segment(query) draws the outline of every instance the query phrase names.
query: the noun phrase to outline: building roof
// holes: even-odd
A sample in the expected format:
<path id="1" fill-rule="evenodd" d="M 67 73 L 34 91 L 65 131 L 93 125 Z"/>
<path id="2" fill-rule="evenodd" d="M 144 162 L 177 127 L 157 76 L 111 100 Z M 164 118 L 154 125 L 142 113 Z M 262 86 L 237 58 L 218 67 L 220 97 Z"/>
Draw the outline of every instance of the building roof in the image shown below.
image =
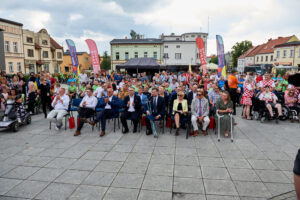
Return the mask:
<path id="1" fill-rule="evenodd" d="M 119 69 L 123 68 L 126 69 L 160 69 L 160 65 L 158 64 L 154 58 L 133 58 L 123 64 L 117 65 L 116 68 Z"/>
<path id="2" fill-rule="evenodd" d="M 23 26 L 23 24 L 21 23 L 9 20 L 8 19 L 0 18 L 0 21 L 3 22 L 15 25 L 19 26 Z"/>
<path id="3" fill-rule="evenodd" d="M 51 36 L 50 38 L 50 42 L 52 46 L 56 49 L 63 49 L 63 47 L 58 44 Z"/>
<path id="4" fill-rule="evenodd" d="M 248 56 L 251 52 L 251 51 L 255 49 L 255 46 L 252 46 L 252 47 L 239 57 L 238 58 L 238 59 L 242 59 L 246 57 L 247 57 L 247 54 Z"/>
<path id="5" fill-rule="evenodd" d="M 300 41 L 292 41 L 294 42 L 289 42 L 277 45 L 273 48 L 275 48 L 289 46 L 299 46 L 300 45 Z"/>
<path id="6" fill-rule="evenodd" d="M 148 39 L 114 39 L 109 43 L 112 44 L 161 44 L 162 42 L 162 40 L 160 39 L 150 38 L 146 38 Z"/>
<path id="7" fill-rule="evenodd" d="M 246 56 L 244 57 L 252 57 L 256 55 L 265 45 L 266 44 L 262 44 L 257 46 Z"/>
<path id="8" fill-rule="evenodd" d="M 82 55 L 86 53 L 87 55 L 87 52 L 76 52 L 77 55 Z M 70 55 L 69 51 L 67 51 L 62 54 L 64 55 Z"/>
<path id="9" fill-rule="evenodd" d="M 273 53 L 274 51 L 274 46 L 288 42 L 293 36 L 289 36 L 287 37 L 279 37 L 276 39 L 269 39 L 268 41 L 262 49 L 261 48 L 259 52 L 256 53 L 258 54 L 262 54 Z"/>

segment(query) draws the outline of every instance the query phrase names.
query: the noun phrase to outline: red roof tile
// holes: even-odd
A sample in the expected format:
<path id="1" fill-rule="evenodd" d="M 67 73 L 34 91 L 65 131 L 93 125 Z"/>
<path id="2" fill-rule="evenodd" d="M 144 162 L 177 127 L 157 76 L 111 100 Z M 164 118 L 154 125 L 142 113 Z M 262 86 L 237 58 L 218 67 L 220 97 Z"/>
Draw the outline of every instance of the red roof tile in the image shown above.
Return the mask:
<path id="1" fill-rule="evenodd" d="M 246 56 L 244 57 L 252 57 L 256 55 L 265 45 L 266 44 L 262 44 L 257 46 Z"/>
<path id="2" fill-rule="evenodd" d="M 288 40 L 289 40 L 294 36 L 290 36 L 288 37 L 279 37 L 276 39 L 269 39 L 267 43 L 265 44 L 264 48 L 263 48 L 256 54 L 262 54 L 273 53 L 274 51 L 274 46 L 288 42 Z"/>
<path id="3" fill-rule="evenodd" d="M 58 44 L 51 36 L 50 38 L 50 42 L 52 46 L 56 49 L 63 49 L 63 47 Z"/>

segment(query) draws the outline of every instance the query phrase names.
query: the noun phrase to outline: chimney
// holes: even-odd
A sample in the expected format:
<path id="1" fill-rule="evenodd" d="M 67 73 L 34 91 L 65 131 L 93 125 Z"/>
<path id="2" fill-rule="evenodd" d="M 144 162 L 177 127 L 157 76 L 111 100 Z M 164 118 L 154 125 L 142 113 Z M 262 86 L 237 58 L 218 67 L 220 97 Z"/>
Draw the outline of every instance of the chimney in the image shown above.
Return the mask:
<path id="1" fill-rule="evenodd" d="M 271 37 L 268 41 L 268 42 L 272 40 L 272 39 Z"/>
<path id="2" fill-rule="evenodd" d="M 125 36 L 125 39 L 127 39 L 127 36 Z"/>

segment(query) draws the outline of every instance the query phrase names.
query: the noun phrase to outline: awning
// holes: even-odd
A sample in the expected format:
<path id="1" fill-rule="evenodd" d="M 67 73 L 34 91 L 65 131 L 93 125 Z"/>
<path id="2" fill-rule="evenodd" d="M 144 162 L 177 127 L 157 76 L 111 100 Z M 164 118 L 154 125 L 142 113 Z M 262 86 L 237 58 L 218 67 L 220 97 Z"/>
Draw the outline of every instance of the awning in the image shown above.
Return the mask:
<path id="1" fill-rule="evenodd" d="M 40 60 L 39 60 L 35 62 L 37 63 L 35 64 L 41 65 L 44 63 Z"/>
<path id="2" fill-rule="evenodd" d="M 131 59 L 125 63 L 120 65 L 118 65 L 117 64 L 116 69 L 120 70 L 118 69 L 154 69 L 158 70 L 160 69 L 160 65 L 158 64 L 154 58 L 133 58 Z"/>

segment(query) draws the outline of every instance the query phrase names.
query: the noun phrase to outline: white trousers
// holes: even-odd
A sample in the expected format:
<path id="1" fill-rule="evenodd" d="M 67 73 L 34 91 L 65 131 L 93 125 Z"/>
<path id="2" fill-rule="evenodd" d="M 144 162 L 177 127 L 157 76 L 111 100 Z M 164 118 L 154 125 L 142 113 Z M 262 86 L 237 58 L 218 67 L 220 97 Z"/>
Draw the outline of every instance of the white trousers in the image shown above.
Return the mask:
<path id="1" fill-rule="evenodd" d="M 195 116 L 193 114 L 191 119 L 193 128 L 194 131 L 198 131 L 198 118 Z M 204 117 L 202 124 L 202 130 L 205 131 L 210 122 L 210 120 L 208 116 Z"/>
<path id="2" fill-rule="evenodd" d="M 62 120 L 64 116 L 68 113 L 66 110 L 54 110 L 54 109 L 48 114 L 47 119 L 48 119 L 56 123 L 57 127 L 58 126 L 62 125 Z"/>

